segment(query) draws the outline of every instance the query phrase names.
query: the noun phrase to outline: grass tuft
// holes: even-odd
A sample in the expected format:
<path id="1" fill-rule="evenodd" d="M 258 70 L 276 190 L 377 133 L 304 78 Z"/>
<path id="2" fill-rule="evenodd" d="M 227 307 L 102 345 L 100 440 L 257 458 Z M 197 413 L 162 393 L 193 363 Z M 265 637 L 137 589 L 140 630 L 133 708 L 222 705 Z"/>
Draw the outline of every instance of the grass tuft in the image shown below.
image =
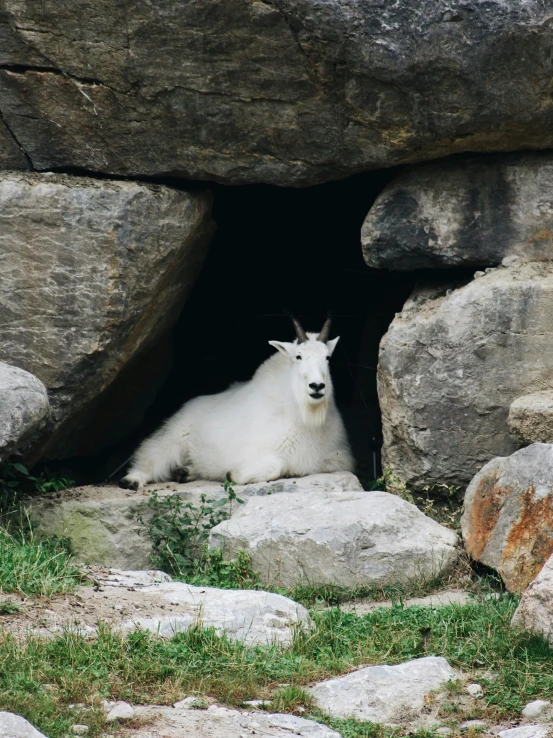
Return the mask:
<path id="1" fill-rule="evenodd" d="M 0 526 L 0 591 L 5 593 L 12 592 L 49 597 L 55 594 L 71 591 L 81 580 L 79 569 L 71 556 L 59 541 L 50 539 L 38 540 L 31 530 L 23 530 L 12 534 Z"/>

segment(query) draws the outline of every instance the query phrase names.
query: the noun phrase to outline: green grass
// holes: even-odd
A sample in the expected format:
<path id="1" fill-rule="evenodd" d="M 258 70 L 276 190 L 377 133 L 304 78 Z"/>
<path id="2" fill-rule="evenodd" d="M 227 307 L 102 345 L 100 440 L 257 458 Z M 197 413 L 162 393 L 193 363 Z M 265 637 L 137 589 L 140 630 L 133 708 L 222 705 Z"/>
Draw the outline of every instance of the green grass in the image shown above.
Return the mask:
<path id="1" fill-rule="evenodd" d="M 72 557 L 60 543 L 51 539 L 37 540 L 32 531 L 26 530 L 12 534 L 0 526 L 0 592 L 15 592 L 27 595 L 35 595 L 49 597 L 55 594 L 71 591 L 80 581 L 80 572 Z"/>
<path id="2" fill-rule="evenodd" d="M 169 703 L 188 694 L 209 695 L 224 703 L 237 706 L 247 699 L 270 699 L 283 710 L 305 706 L 304 716 L 323 717 L 308 702 L 304 688 L 315 681 L 343 673 L 362 664 L 395 663 L 426 655 L 442 655 L 464 674 L 475 672 L 485 691 L 485 705 L 498 717 L 515 717 L 529 700 L 547 697 L 553 692 L 553 654 L 544 639 L 511 629 L 509 624 L 516 605 L 516 598 L 506 595 L 496 599 L 486 599 L 461 606 L 449 606 L 437 609 L 423 607 L 380 609 L 362 617 L 333 610 L 312 613 L 316 626 L 312 632 L 298 632 L 290 648 L 249 647 L 218 636 L 211 630 L 193 629 L 166 641 L 141 631 L 122 637 L 104 628 L 93 641 L 69 632 L 49 641 L 32 637 L 24 642 L 8 635 L 2 636 L 0 655 L 0 708 L 22 714 L 51 738 L 62 738 L 71 723 L 83 722 L 91 726 L 89 736 L 98 736 L 104 725 L 100 703 L 103 698 L 125 699 L 135 703 Z M 383 738 L 391 733 L 379 727 L 353 721 L 324 720 L 348 738 Z M 68 706 L 81 701 L 93 709 L 85 714 Z"/>

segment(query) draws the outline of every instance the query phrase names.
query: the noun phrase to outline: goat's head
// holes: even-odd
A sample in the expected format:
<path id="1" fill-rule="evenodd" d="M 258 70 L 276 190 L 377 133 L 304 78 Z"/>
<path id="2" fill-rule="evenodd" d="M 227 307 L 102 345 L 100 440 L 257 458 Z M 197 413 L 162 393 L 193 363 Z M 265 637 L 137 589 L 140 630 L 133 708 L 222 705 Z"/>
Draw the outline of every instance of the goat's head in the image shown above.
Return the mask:
<path id="1" fill-rule="evenodd" d="M 296 332 L 296 339 L 292 342 L 269 341 L 270 344 L 289 359 L 292 384 L 292 393 L 298 405 L 303 420 L 306 424 L 315 426 L 325 424 L 329 399 L 332 394 L 332 385 L 329 368 L 329 360 L 340 337 L 329 340 L 329 335 L 331 320 L 329 316 L 319 334 L 305 332 L 299 322 L 292 317 Z"/>

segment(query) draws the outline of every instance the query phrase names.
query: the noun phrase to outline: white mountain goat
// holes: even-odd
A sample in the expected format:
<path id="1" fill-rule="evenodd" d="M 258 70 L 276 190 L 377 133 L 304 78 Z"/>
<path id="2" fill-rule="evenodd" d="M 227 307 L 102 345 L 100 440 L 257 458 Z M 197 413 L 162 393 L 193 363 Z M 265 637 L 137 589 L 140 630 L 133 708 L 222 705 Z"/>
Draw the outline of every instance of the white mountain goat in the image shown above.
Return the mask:
<path id="1" fill-rule="evenodd" d="M 329 340 L 330 317 L 318 335 L 305 332 L 298 321 L 292 317 L 297 336 L 293 343 L 268 341 L 278 351 L 258 368 L 251 380 L 235 384 L 220 394 L 198 397 L 188 402 L 156 432 L 142 443 L 133 456 L 131 469 L 120 482 L 122 487 L 137 489 L 150 482 L 169 480 L 177 469 L 185 469 L 188 481 L 198 478 L 223 481 L 228 476 L 239 485 L 279 478 L 353 469 L 353 460 L 343 423 L 335 403 L 328 362 L 340 337 Z"/>

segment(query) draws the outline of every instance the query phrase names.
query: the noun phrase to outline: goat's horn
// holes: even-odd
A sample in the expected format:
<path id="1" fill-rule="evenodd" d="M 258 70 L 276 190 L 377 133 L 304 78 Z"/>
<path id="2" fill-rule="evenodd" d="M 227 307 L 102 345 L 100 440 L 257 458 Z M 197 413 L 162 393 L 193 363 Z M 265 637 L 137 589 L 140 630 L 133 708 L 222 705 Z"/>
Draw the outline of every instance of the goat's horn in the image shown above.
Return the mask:
<path id="1" fill-rule="evenodd" d="M 290 311 L 286 310 L 284 312 L 292 321 L 296 332 L 297 340 L 298 338 L 298 343 L 302 343 L 308 341 L 308 336 L 299 322 L 293 315 Z"/>
<path id="2" fill-rule="evenodd" d="M 332 319 L 331 314 L 329 311 L 327 319 L 322 328 L 317 338 L 317 340 L 322 342 L 327 343 L 329 336 Z"/>

